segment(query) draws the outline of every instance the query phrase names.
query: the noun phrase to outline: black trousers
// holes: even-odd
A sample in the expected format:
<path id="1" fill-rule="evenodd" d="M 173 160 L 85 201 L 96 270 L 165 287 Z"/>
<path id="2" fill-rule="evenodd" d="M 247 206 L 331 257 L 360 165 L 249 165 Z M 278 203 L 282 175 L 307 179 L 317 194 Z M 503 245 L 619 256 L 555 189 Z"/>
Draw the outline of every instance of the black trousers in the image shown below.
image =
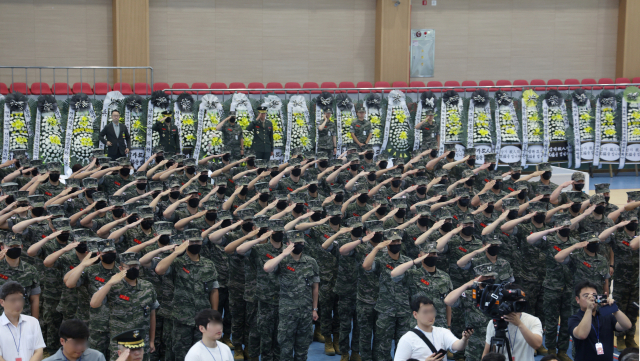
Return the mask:
<path id="1" fill-rule="evenodd" d="M 257 151 L 255 152 L 256 156 L 256 159 L 262 159 L 266 161 L 267 161 L 270 159 L 271 153 L 270 151 Z"/>
<path id="2" fill-rule="evenodd" d="M 117 159 L 121 157 L 125 157 L 127 155 L 120 151 L 119 147 L 115 147 L 116 149 L 115 153 L 108 152 L 115 155 L 110 156 L 110 157 L 112 161 L 116 161 Z M 113 147 L 108 147 L 110 148 L 114 147 L 112 146 Z"/>

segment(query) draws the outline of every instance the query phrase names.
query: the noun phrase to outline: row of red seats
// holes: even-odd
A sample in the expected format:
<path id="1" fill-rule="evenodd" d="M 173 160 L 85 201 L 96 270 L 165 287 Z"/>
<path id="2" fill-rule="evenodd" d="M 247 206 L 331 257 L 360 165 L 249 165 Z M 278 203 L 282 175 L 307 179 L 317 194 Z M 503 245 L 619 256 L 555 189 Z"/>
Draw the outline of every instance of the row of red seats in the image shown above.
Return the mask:
<path id="1" fill-rule="evenodd" d="M 240 82 L 231 82 L 228 87 L 225 83 L 213 83 L 209 86 L 205 83 L 193 83 L 191 87 L 186 83 L 175 83 L 171 86 L 167 83 L 154 83 L 153 88 L 147 83 L 135 83 L 133 89 L 129 83 L 115 83 L 113 87 L 106 83 L 96 83 L 93 89 L 89 83 L 75 83 L 70 89 L 67 83 L 56 83 L 51 87 L 46 83 L 33 83 L 29 89 L 26 83 L 15 82 L 8 89 L 5 83 L 0 83 L 0 94 L 6 95 L 10 92 L 16 91 L 24 94 L 37 95 L 68 95 L 80 93 L 91 95 L 105 95 L 111 91 L 119 91 L 124 95 L 136 94 L 141 95 L 150 95 L 152 91 L 172 88 L 177 89 L 196 89 L 187 93 L 201 95 L 208 94 L 208 91 L 197 91 L 197 89 L 221 89 L 210 93 L 218 95 L 223 94 L 223 89 L 284 89 L 275 94 L 296 93 L 304 93 L 319 94 L 323 88 L 341 88 L 335 93 L 370 93 L 369 89 L 359 91 L 351 88 L 380 88 L 380 90 L 370 90 L 375 93 L 389 93 L 393 88 L 404 87 L 462 87 L 454 89 L 459 92 L 474 92 L 477 86 L 491 86 L 490 91 L 497 91 L 500 86 L 523 86 L 532 85 L 536 91 L 543 91 L 552 89 L 563 90 L 574 90 L 582 87 L 595 90 L 614 89 L 614 86 L 594 86 L 600 84 L 613 84 L 640 83 L 640 77 L 636 77 L 631 81 L 627 78 L 616 78 L 614 83 L 612 78 L 590 79 L 567 79 L 563 82 L 559 79 L 551 79 L 547 82 L 540 79 L 533 79 L 530 84 L 527 80 L 515 80 L 512 84 L 511 80 L 499 80 L 495 83 L 491 80 L 482 80 L 478 83 L 471 80 L 463 81 L 461 85 L 458 81 L 447 81 L 443 84 L 439 81 L 430 81 L 426 84 L 421 81 L 413 81 L 408 84 L 402 81 L 397 81 L 392 83 L 384 82 L 359 82 L 355 84 L 351 82 L 341 82 L 337 84 L 333 82 L 324 82 L 319 85 L 314 82 L 305 82 L 302 86 L 296 82 L 287 82 L 283 88 L 282 83 L 272 82 L 266 84 L 255 82 L 250 83 L 246 86 Z M 241 93 L 260 94 L 260 91 L 253 90 Z M 296 91 L 301 88 L 314 89 L 320 89 L 309 91 Z M 521 87 L 502 89 L 520 91 Z M 434 92 L 441 92 L 441 89 L 430 89 Z M 174 91 L 173 94 L 181 94 L 183 91 Z M 416 92 L 416 90 L 410 90 L 407 92 Z M 620 89 L 625 86 L 616 86 Z"/>

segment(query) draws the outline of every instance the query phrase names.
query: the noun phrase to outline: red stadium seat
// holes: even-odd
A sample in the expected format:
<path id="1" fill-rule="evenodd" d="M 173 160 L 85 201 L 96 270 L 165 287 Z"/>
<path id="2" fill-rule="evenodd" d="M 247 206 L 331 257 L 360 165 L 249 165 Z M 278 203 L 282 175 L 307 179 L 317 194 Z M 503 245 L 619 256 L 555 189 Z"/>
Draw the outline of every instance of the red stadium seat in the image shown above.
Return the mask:
<path id="1" fill-rule="evenodd" d="M 529 83 L 527 80 L 517 79 L 519 80 L 515 80 L 513 83 L 514 86 L 523 85 L 529 85 Z M 522 88 L 511 88 L 515 91 L 521 91 L 524 89 Z"/>
<path id="2" fill-rule="evenodd" d="M 512 84 L 510 80 L 499 80 L 495 83 L 498 87 L 503 86 L 511 86 Z M 507 92 L 512 90 L 513 89 L 509 87 L 507 88 L 500 88 L 500 90 Z"/>
<path id="3" fill-rule="evenodd" d="M 474 92 L 478 89 L 474 87 L 479 85 L 476 83 L 478 82 L 471 80 L 467 80 L 462 82 L 462 86 L 466 88 L 464 90 L 467 92 Z"/>
<path id="4" fill-rule="evenodd" d="M 162 91 L 162 90 L 171 88 L 169 84 L 165 82 L 155 82 L 153 86 L 153 91 Z"/>
<path id="5" fill-rule="evenodd" d="M 639 84 L 640 82 L 640 77 L 635 77 L 632 79 L 632 83 L 635 84 Z"/>
<path id="6" fill-rule="evenodd" d="M 345 82 L 340 82 L 339 84 L 339 88 L 347 89 L 351 89 L 350 90 L 346 90 L 346 93 L 353 94 L 358 93 L 358 91 L 349 88 L 355 88 L 355 86 L 353 82 L 349 82 L 347 81 Z"/>
<path id="7" fill-rule="evenodd" d="M 152 91 L 151 87 L 146 83 L 135 83 L 134 86 L 134 93 L 138 95 L 150 95 Z"/>
<path id="8" fill-rule="evenodd" d="M 225 83 L 221 83 L 217 82 L 218 83 L 212 83 L 210 86 L 211 89 L 227 89 L 227 85 Z M 212 91 L 212 94 L 217 95 L 222 95 L 226 93 L 222 91 L 221 91 Z"/>
<path id="9" fill-rule="evenodd" d="M 116 91 L 120 91 L 122 95 L 127 96 L 133 94 L 133 91 L 130 84 L 126 83 L 115 83 L 113 87 L 113 90 Z"/>
<path id="10" fill-rule="evenodd" d="M 95 83 L 94 86 L 94 93 L 97 95 L 105 95 L 109 92 L 111 91 L 111 87 L 108 83 L 102 82 L 100 83 Z"/>
<path id="11" fill-rule="evenodd" d="M 460 83 L 457 81 L 446 81 L 444 85 L 445 87 L 449 87 L 460 86 Z M 458 89 L 454 89 L 455 91 L 460 93 L 465 91 L 461 88 L 456 88 Z"/>
<path id="12" fill-rule="evenodd" d="M 600 78 L 598 82 L 600 84 L 612 84 L 614 83 L 613 79 L 609 78 Z M 615 88 L 615 86 L 605 86 L 604 89 L 607 90 L 614 90 Z"/>
<path id="13" fill-rule="evenodd" d="M 427 87 L 441 87 L 444 85 L 439 81 L 430 81 L 427 83 Z M 441 89 L 428 89 L 435 93 L 442 92 L 444 91 Z"/>
<path id="14" fill-rule="evenodd" d="M 482 80 L 479 82 L 479 86 L 493 86 L 491 87 L 493 88 L 485 89 L 489 92 L 494 92 L 498 90 L 498 89 L 493 87 L 495 85 L 493 81 L 491 80 Z"/>
<path id="15" fill-rule="evenodd" d="M 385 81 L 379 81 L 374 83 L 374 87 L 377 88 L 387 88 L 383 90 L 385 92 L 383 93 L 388 93 L 392 90 L 390 87 L 389 83 Z"/>
<path id="16" fill-rule="evenodd" d="M 580 84 L 578 80 L 579 79 L 566 79 L 564 82 L 565 85 L 578 85 Z M 579 87 L 575 87 L 571 86 L 573 87 L 569 87 L 569 90 L 575 90 L 581 88 Z"/>
<path id="17" fill-rule="evenodd" d="M 283 89 L 283 87 L 281 83 L 277 82 L 269 82 L 268 84 L 267 82 L 266 88 L 271 89 Z M 283 91 L 269 91 L 277 94 L 285 94 L 285 92 Z"/>
<path id="18" fill-rule="evenodd" d="M 540 79 L 534 79 L 531 81 L 531 85 L 546 85 L 546 83 L 544 80 Z M 546 89 L 546 87 L 537 87 L 533 89 L 536 91 L 545 91 Z"/>
<path id="19" fill-rule="evenodd" d="M 0 83 L 0 94 L 4 95 L 8 94 L 8 89 L 6 84 L 4 83 Z"/>
<path id="20" fill-rule="evenodd" d="M 331 93 L 343 93 L 346 91 L 332 90 L 327 90 L 325 89 L 332 88 L 338 88 L 337 84 L 334 82 L 322 82 L 320 86 L 320 88 Z"/>
<path id="21" fill-rule="evenodd" d="M 191 89 L 208 89 L 208 85 L 205 83 L 202 82 L 192 83 Z M 204 95 L 211 93 L 208 91 L 195 91 L 191 94 Z"/>
<path id="22" fill-rule="evenodd" d="M 72 94 L 69 88 L 67 83 L 54 83 L 52 87 L 52 92 L 53 90 L 54 95 L 68 95 Z"/>
<path id="23" fill-rule="evenodd" d="M 93 95 L 93 91 L 89 83 L 84 82 L 82 83 L 74 83 L 72 88 L 72 92 L 75 94 L 83 93 L 89 95 Z"/>
<path id="24" fill-rule="evenodd" d="M 592 78 L 585 78 L 587 79 L 583 79 L 581 83 L 585 89 L 597 90 L 601 90 L 602 88 L 603 87 L 593 86 L 594 85 L 598 83 Z"/>
<path id="25" fill-rule="evenodd" d="M 562 85 L 562 81 L 558 79 L 550 79 L 547 83 L 547 85 Z M 565 87 L 549 87 L 547 89 L 562 90 L 566 90 L 569 88 Z"/>
<path id="26" fill-rule="evenodd" d="M 302 87 L 304 88 L 319 89 L 319 85 L 317 83 L 313 82 L 305 82 Z M 319 90 L 313 90 L 308 92 L 311 94 L 319 94 L 323 93 Z"/>
<path id="27" fill-rule="evenodd" d="M 241 82 L 233 82 L 229 84 L 229 89 L 246 89 L 246 86 Z M 238 93 L 248 94 L 248 92 L 246 91 L 238 91 Z"/>
<path id="28" fill-rule="evenodd" d="M 248 84 L 247 88 L 250 89 L 263 89 L 265 88 L 263 83 L 259 82 L 252 82 Z M 249 91 L 250 94 L 262 94 L 266 93 L 264 91 L 254 90 L 253 91 Z"/>
<path id="29" fill-rule="evenodd" d="M 186 83 L 172 83 L 174 84 L 170 87 L 173 89 L 188 89 L 190 88 L 188 84 Z M 173 91 L 172 94 L 178 95 L 183 93 L 186 91 Z M 192 92 L 191 91 L 187 91 L 187 93 L 192 94 Z M 114 91 L 115 89 L 115 84 L 114 86 Z"/>
<path id="30" fill-rule="evenodd" d="M 300 83 L 296 82 L 287 82 L 285 85 L 285 89 L 286 93 L 293 94 L 307 94 L 308 92 L 309 91 L 297 90 L 295 89 L 300 89 L 301 87 Z"/>
<path id="31" fill-rule="evenodd" d="M 626 84 L 630 83 L 630 80 L 627 78 L 616 78 L 615 83 L 618 84 Z M 625 86 L 618 86 L 620 85 L 616 86 L 616 89 L 624 89 L 627 87 Z"/>
<path id="32" fill-rule="evenodd" d="M 411 81 L 409 85 L 411 87 L 424 88 L 425 86 L 424 82 L 420 81 Z M 428 91 L 425 89 L 414 89 L 416 90 L 412 90 L 412 92 L 420 92 L 420 93 Z"/>
<path id="33" fill-rule="evenodd" d="M 357 88 L 373 88 L 373 86 L 371 82 L 366 81 L 362 81 L 357 83 Z M 368 90 L 364 89 L 366 90 L 359 90 L 360 93 L 364 93 L 377 92 Z"/>
<path id="34" fill-rule="evenodd" d="M 52 95 L 52 92 L 50 86 L 46 83 L 32 83 L 31 87 L 30 88 L 31 94 L 36 95 Z"/>
<path id="35" fill-rule="evenodd" d="M 391 87 L 395 89 L 398 88 L 404 87 L 408 87 L 408 85 L 406 82 L 402 81 L 394 81 L 393 83 L 392 81 Z M 409 89 L 398 89 L 405 93 L 414 93 L 417 91 L 413 90 L 413 91 Z"/>
<path id="36" fill-rule="evenodd" d="M 27 83 L 17 82 L 19 83 L 14 83 L 10 86 L 9 91 L 10 93 L 15 92 L 19 92 L 23 94 L 23 95 L 27 95 L 30 94 L 29 90 L 26 84 Z"/>

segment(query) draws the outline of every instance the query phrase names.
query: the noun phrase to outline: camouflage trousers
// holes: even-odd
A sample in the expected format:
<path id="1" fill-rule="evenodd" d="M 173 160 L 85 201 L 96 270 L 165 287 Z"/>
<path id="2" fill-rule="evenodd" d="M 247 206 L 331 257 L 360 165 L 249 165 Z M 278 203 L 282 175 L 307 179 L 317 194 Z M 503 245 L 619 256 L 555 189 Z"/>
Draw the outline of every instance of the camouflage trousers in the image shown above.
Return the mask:
<path id="1" fill-rule="evenodd" d="M 176 361 L 175 356 L 173 350 L 173 325 L 175 321 L 171 317 L 166 317 L 163 321 L 162 332 L 161 336 L 162 338 L 162 342 L 164 345 L 164 361 Z M 160 337 L 156 332 L 156 339 Z"/>
<path id="2" fill-rule="evenodd" d="M 373 345 L 377 343 L 375 339 L 375 328 L 378 312 L 374 309 L 376 304 L 369 304 L 359 300 L 357 300 L 356 305 L 357 323 L 359 331 L 359 348 L 362 361 L 374 361 L 372 349 L 372 338 L 373 340 Z"/>
<path id="3" fill-rule="evenodd" d="M 232 318 L 230 307 L 229 291 L 228 288 L 224 287 L 218 289 L 219 298 L 218 305 L 218 310 L 223 317 L 223 333 L 230 336 L 232 332 L 231 330 Z"/>
<path id="4" fill-rule="evenodd" d="M 257 323 L 257 309 L 258 307 L 257 302 L 250 302 L 246 301 L 246 320 L 249 328 L 248 339 L 246 345 L 249 349 L 248 354 L 250 358 L 255 358 L 259 356 L 260 352 L 260 338 L 261 336 L 258 330 Z"/>
<path id="5" fill-rule="evenodd" d="M 623 332 L 616 331 L 616 336 L 620 336 L 624 334 L 632 336 L 635 335 L 637 318 L 638 318 L 638 310 L 633 306 L 633 302 L 637 302 L 639 298 L 639 292 L 638 283 L 626 284 L 616 279 L 614 282 L 614 291 L 612 295 L 613 298 L 616 302 L 619 308 L 630 320 L 632 324 L 631 328 Z"/>
<path id="6" fill-rule="evenodd" d="M 474 328 L 474 334 L 470 337 L 469 342 L 464 352 L 465 358 L 466 361 L 481 361 L 485 345 L 486 339 L 486 327 L 483 327 L 479 330 Z"/>
<path id="7" fill-rule="evenodd" d="M 550 353 L 555 353 L 556 349 L 561 350 L 567 350 L 569 345 L 568 320 L 571 315 L 572 305 L 575 303 L 572 290 L 568 287 L 562 290 L 556 290 L 544 289 L 544 296 L 543 296 L 545 320 L 544 324 L 545 326 L 544 331 L 545 345 Z M 558 320 L 560 317 L 560 328 L 558 331 Z"/>
<path id="8" fill-rule="evenodd" d="M 356 298 L 344 295 L 339 297 L 338 304 L 338 314 L 340 327 L 339 340 L 340 352 L 343 354 L 348 354 L 350 350 L 359 354 L 359 340 L 360 330 L 358 326 L 356 310 Z M 353 336 L 350 341 L 350 335 L 353 331 Z"/>
<path id="9" fill-rule="evenodd" d="M 313 336 L 313 314 L 310 308 L 304 308 L 293 310 L 282 310 L 279 312 L 278 335 L 278 342 L 280 346 L 280 361 L 306 361 L 310 344 L 311 344 Z"/>
<path id="10" fill-rule="evenodd" d="M 328 337 L 339 332 L 339 326 L 338 297 L 329 286 L 325 289 L 321 285 L 319 295 L 319 319 L 321 327 L 321 332 L 323 336 Z"/>
<path id="11" fill-rule="evenodd" d="M 184 324 L 174 319 L 172 334 L 175 341 L 172 346 L 174 356 L 176 360 L 184 360 L 185 357 L 192 345 L 201 340 L 202 334 L 195 326 Z"/>
<path id="12" fill-rule="evenodd" d="M 59 329 L 63 319 L 62 313 L 55 311 L 60 300 L 51 298 L 43 298 L 42 310 L 41 327 L 45 332 L 45 342 L 47 346 L 45 350 L 53 355 L 59 348 L 60 341 L 59 340 Z"/>
<path id="13" fill-rule="evenodd" d="M 543 278 L 537 281 L 522 279 L 516 281 L 516 283 L 523 287 L 523 291 L 525 292 L 526 300 L 529 305 L 530 310 L 528 312 L 541 320 L 542 325 L 544 330 L 545 321 L 544 316 L 543 300 L 544 294 L 544 287 L 542 286 Z"/>
<path id="14" fill-rule="evenodd" d="M 242 350 L 242 344 L 246 346 L 249 338 L 249 327 L 246 316 L 247 303 L 243 297 L 244 290 L 234 288 L 229 290 L 229 305 L 231 317 L 231 325 L 232 343 L 236 350 Z"/>
<path id="15" fill-rule="evenodd" d="M 279 310 L 278 303 L 274 305 L 263 301 L 258 301 L 257 320 L 257 326 L 260 337 L 260 353 L 262 361 L 279 361 L 281 349 L 278 340 L 278 324 Z"/>
<path id="16" fill-rule="evenodd" d="M 465 321 L 463 309 L 458 307 L 452 307 L 451 327 L 450 330 L 457 337 L 461 337 L 462 333 L 465 328 Z M 459 351 L 454 353 L 456 357 L 455 359 L 463 358 L 466 351 Z"/>
<path id="17" fill-rule="evenodd" d="M 154 339 L 155 352 L 150 354 L 150 361 L 162 361 L 166 359 L 166 352 L 167 346 L 165 342 L 166 338 L 164 334 L 166 332 L 165 328 L 168 322 L 172 322 L 172 319 L 167 319 L 162 316 L 156 315 L 155 341 Z"/>
<path id="18" fill-rule="evenodd" d="M 109 359 L 109 352 L 110 336 L 109 332 L 96 331 L 92 330 L 89 334 L 89 342 L 90 348 L 94 349 L 104 354 L 105 359 Z"/>
<path id="19" fill-rule="evenodd" d="M 397 316 L 394 314 L 379 313 L 376 323 L 376 341 L 373 358 L 378 361 L 391 361 L 391 342 L 394 341 L 397 348 L 399 340 L 404 334 L 410 330 L 410 318 L 409 314 L 401 316 Z"/>

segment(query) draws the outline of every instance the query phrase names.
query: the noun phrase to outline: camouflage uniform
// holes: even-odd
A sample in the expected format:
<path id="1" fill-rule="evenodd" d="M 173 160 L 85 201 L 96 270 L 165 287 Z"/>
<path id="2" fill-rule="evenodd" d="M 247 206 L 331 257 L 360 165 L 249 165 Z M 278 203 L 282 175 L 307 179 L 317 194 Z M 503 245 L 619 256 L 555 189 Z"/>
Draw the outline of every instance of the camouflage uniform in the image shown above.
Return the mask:
<path id="1" fill-rule="evenodd" d="M 223 135 L 225 151 L 230 153 L 233 159 L 239 158 L 241 149 L 240 145 L 243 140 L 243 131 L 241 126 L 236 121 L 233 123 L 226 121 L 224 125 L 223 129 L 221 129 Z"/>
<path id="2" fill-rule="evenodd" d="M 361 121 L 356 117 L 352 122 L 350 132 L 354 134 L 356 138 L 359 142 L 364 144 L 371 133 L 371 124 L 368 120 L 364 119 Z M 358 147 L 359 151 L 364 150 L 360 147 Z"/>
<path id="3" fill-rule="evenodd" d="M 235 252 L 228 256 L 228 279 L 227 284 L 229 295 L 229 303 L 232 320 L 231 329 L 232 337 L 232 341 L 235 350 L 242 350 L 242 345 L 245 344 L 245 349 L 249 349 L 250 339 L 249 334 L 250 330 L 249 321 L 249 303 L 244 299 L 245 289 L 245 258 L 248 262 L 248 257 Z M 225 234 L 223 246 L 242 237 L 241 232 L 236 231 Z M 259 356 L 259 341 L 253 344 L 258 349 L 253 351 L 255 357 Z M 225 218 L 232 219 L 227 211 Z"/>
<path id="4" fill-rule="evenodd" d="M 596 256 L 590 256 L 586 254 L 585 249 L 576 249 L 570 256 L 565 259 L 564 264 L 569 266 L 573 275 L 573 281 L 572 288 L 581 281 L 585 280 L 589 280 L 593 282 L 598 286 L 597 290 L 598 294 L 602 294 L 605 290 L 604 289 L 605 281 L 610 278 L 609 267 L 609 261 L 596 252 Z"/>
<path id="5" fill-rule="evenodd" d="M 422 135 L 421 140 L 421 144 L 420 148 L 423 152 L 428 149 L 435 149 L 435 144 L 437 137 L 440 132 L 440 124 L 433 119 L 432 122 L 426 121 L 420 129 Z"/>
<path id="6" fill-rule="evenodd" d="M 54 185 L 49 181 L 45 183 L 38 186 L 36 190 L 36 194 L 44 195 L 47 201 L 61 193 L 65 188 L 65 184 L 59 182 L 58 185 Z"/>
<path id="7" fill-rule="evenodd" d="M 103 181 L 101 185 L 104 186 L 104 192 L 109 195 L 113 195 L 113 194 L 124 186 L 136 180 L 133 175 L 129 175 L 127 179 L 125 179 L 119 174 L 114 175 L 106 175 L 103 177 Z"/>
<path id="8" fill-rule="evenodd" d="M 10 266 L 7 261 L 7 257 L 6 254 L 4 259 L 0 260 L 0 287 L 7 282 L 14 281 L 19 283 L 24 289 L 24 299 L 25 301 L 22 314 L 27 315 L 31 315 L 31 301 L 30 296 L 39 295 L 42 291 L 40 285 L 40 275 L 34 266 L 28 264 L 22 260 L 22 256 L 19 257 L 19 262 L 16 268 Z M 6 239 L 2 239 L 0 243 L 4 243 L 5 247 L 9 248 L 14 245 L 22 245 L 22 236 L 19 234 L 10 233 Z M 3 307 L 0 306 L 0 312 L 4 311 Z"/>
<path id="9" fill-rule="evenodd" d="M 590 233 L 600 234 L 605 230 L 609 228 L 614 226 L 614 222 L 603 214 L 598 216 L 602 217 L 597 220 L 595 212 L 585 217 L 580 223 L 577 232 L 580 234 L 589 232 Z M 608 260 L 610 259 L 611 251 L 611 247 L 608 242 L 604 242 L 600 244 L 598 254 L 601 255 Z M 593 198 L 597 197 L 603 199 L 603 196 L 599 195 L 595 195 Z M 591 203 L 593 205 L 598 203 L 593 203 L 593 199 Z"/>
<path id="10" fill-rule="evenodd" d="M 79 304 L 79 293 L 82 292 L 85 300 L 90 299 L 86 288 L 81 289 L 73 288 L 61 287 L 61 298 L 56 310 L 62 314 L 63 320 L 78 318 L 88 323 L 89 317 L 89 304 Z M 63 276 L 71 270 L 73 270 L 81 261 L 76 250 L 71 250 L 60 257 L 55 263 L 53 267 Z M 82 242 L 87 240 L 75 240 Z"/>
<path id="11" fill-rule="evenodd" d="M 625 334 L 631 337 L 635 336 L 636 324 L 638 315 L 631 303 L 639 299 L 638 280 L 639 261 L 638 252 L 631 249 L 630 242 L 633 237 L 628 235 L 626 229 L 618 229 L 611 238 L 610 244 L 615 256 L 615 267 L 613 277 L 615 285 L 613 295 L 620 309 L 630 318 L 632 325 L 630 329 L 624 332 L 615 332 L 618 336 Z M 626 220 L 638 219 L 632 212 L 628 212 L 629 216 L 624 217 Z M 635 230 L 635 236 L 639 232 Z"/>
<path id="12" fill-rule="evenodd" d="M 462 311 L 461 315 L 463 318 L 463 324 L 461 328 L 465 328 L 469 327 L 474 329 L 474 332 L 469 339 L 469 342 L 464 352 L 466 361 L 480 361 L 484 350 L 486 335 L 486 328 L 491 318 L 485 315 L 476 304 L 476 290 L 467 289 L 460 297 L 453 306 L 454 309 L 458 309 Z"/>
<path id="13" fill-rule="evenodd" d="M 322 131 L 317 127 L 324 122 L 324 116 L 321 120 L 317 120 L 321 123 L 320 124 L 316 124 L 316 128 L 318 128 L 317 152 L 325 152 L 331 158 L 333 158 L 334 152 L 333 153 L 334 147 L 333 136 L 337 136 L 335 118 L 332 114 L 332 119 L 328 122 L 327 122 L 326 126 Z"/>

